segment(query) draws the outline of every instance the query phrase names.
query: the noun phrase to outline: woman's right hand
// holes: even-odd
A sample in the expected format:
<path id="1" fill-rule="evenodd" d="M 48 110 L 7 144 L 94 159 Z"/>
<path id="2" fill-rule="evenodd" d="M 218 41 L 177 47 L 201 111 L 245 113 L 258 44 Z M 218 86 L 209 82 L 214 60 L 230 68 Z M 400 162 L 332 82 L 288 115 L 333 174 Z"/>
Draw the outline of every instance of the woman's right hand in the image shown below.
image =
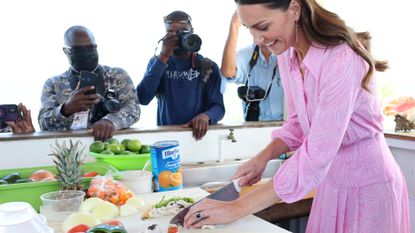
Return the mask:
<path id="1" fill-rule="evenodd" d="M 250 186 L 256 183 L 261 180 L 262 173 L 263 173 L 269 160 L 268 161 L 266 153 L 267 152 L 263 151 L 262 152 L 258 154 L 249 160 L 238 167 L 237 171 L 233 177 L 232 176 L 232 180 L 240 178 L 238 183 L 240 187 L 245 186 Z"/>

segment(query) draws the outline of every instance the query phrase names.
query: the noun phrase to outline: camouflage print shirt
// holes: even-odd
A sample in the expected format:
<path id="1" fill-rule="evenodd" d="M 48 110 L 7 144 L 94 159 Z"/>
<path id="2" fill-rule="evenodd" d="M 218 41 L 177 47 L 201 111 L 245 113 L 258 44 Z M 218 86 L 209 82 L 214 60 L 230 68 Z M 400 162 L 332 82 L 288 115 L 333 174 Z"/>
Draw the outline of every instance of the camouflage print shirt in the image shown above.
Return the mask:
<path id="1" fill-rule="evenodd" d="M 68 117 L 62 116 L 61 111 L 62 105 L 68 100 L 72 92 L 76 87 L 79 80 L 79 75 L 74 75 L 71 69 L 62 74 L 51 78 L 46 81 L 43 87 L 41 98 L 41 106 L 38 118 L 38 120 L 41 130 L 58 131 L 69 130 L 73 122 L 74 114 Z M 120 102 L 122 107 L 120 111 L 115 113 L 109 113 L 102 118 L 112 122 L 116 130 L 127 128 L 139 120 L 140 114 L 140 109 L 137 94 L 133 83 L 127 72 L 120 68 L 112 68 L 100 65 L 103 74 L 104 82 L 106 89 L 113 89 L 117 95 L 116 99 Z M 88 129 L 92 126 L 91 122 L 88 122 Z"/>

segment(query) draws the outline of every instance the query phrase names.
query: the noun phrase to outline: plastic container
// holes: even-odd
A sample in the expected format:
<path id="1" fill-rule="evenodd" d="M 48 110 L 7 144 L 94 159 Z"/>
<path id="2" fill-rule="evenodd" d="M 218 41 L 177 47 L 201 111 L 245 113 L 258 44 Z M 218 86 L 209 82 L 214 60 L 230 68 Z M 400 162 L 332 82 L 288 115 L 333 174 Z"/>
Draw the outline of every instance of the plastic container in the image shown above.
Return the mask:
<path id="1" fill-rule="evenodd" d="M 0 203 L 12 202 L 21 201 L 30 203 L 36 211 L 39 211 L 42 204 L 40 197 L 41 195 L 50 192 L 59 190 L 59 183 L 56 181 L 42 181 L 40 182 L 20 183 L 16 184 L 12 184 L 0 185 Z M 111 172 L 116 180 L 119 178 L 118 170 L 111 166 L 107 164 L 103 163 L 85 163 L 82 167 L 83 173 L 94 171 L 101 175 L 105 175 L 107 172 Z M 56 174 L 56 166 L 46 166 L 42 167 L 22 168 L 14 169 L 0 170 L 0 177 L 11 173 L 18 172 L 21 174 L 22 178 L 26 178 L 30 176 L 33 172 L 41 169 L 48 170 L 55 174 Z M 88 187 L 91 180 L 91 178 L 83 178 L 82 184 L 86 187 Z"/>
<path id="2" fill-rule="evenodd" d="M 44 209 L 50 209 L 56 212 L 67 211 L 77 211 L 79 208 L 85 196 L 85 192 L 84 191 L 76 190 L 67 190 L 63 191 L 57 191 L 46 193 L 40 196 L 41 201 L 42 200 Z"/>
<path id="3" fill-rule="evenodd" d="M 20 232 L 43 233 L 53 233 L 53 230 L 47 226 L 46 218 L 43 216 L 36 213 L 36 212 L 30 204 L 25 202 L 9 202 L 0 205 L 0 232 Z"/>
<path id="4" fill-rule="evenodd" d="M 123 184 L 135 194 L 144 193 L 149 193 L 153 191 L 152 186 L 152 173 L 148 171 L 138 170 L 131 170 L 127 171 L 124 171 L 120 172 L 121 177 L 120 180 Z"/>
<path id="5" fill-rule="evenodd" d="M 150 153 L 142 154 L 119 155 L 110 155 L 102 154 L 91 152 L 89 152 L 89 155 L 95 158 L 97 162 L 101 162 L 109 164 L 115 168 L 120 171 L 131 170 L 142 170 L 144 166 L 150 159 Z M 151 165 L 149 169 L 151 170 Z"/>

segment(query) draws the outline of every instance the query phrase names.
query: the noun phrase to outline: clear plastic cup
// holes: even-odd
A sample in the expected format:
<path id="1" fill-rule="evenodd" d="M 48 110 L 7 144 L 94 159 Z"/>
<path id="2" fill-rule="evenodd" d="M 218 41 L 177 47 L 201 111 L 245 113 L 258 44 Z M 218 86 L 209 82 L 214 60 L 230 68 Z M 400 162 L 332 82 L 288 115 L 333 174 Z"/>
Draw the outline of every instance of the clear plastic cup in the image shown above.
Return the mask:
<path id="1" fill-rule="evenodd" d="M 51 192 L 41 195 L 41 199 L 43 203 L 43 207 L 46 208 L 51 208 L 55 211 L 77 211 L 79 208 L 83 200 L 85 195 L 85 191 L 75 190 L 69 190 L 65 191 L 59 191 Z"/>
<path id="2" fill-rule="evenodd" d="M 0 205 L 0 232 L 22 232 L 45 233 L 53 233 L 53 230 L 47 226 L 46 218 L 43 216 L 38 214 L 30 204 L 25 202 L 9 202 Z"/>

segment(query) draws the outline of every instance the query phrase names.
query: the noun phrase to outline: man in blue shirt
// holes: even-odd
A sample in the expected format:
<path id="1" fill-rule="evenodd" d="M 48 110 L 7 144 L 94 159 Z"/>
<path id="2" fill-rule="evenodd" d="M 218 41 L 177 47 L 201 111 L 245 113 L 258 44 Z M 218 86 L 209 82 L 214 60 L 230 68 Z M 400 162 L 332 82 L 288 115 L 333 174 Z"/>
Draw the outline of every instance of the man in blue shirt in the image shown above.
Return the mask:
<path id="1" fill-rule="evenodd" d="M 222 92 L 225 91 L 226 82 L 233 82 L 238 84 L 242 84 L 246 86 L 242 93 L 244 98 L 243 105 L 246 120 L 251 120 L 249 116 L 255 109 L 253 108 L 254 104 L 259 102 L 259 116 L 257 120 L 262 121 L 283 120 L 283 91 L 278 70 L 276 56 L 272 54 L 265 46 L 261 47 L 253 44 L 236 52 L 237 39 L 241 23 L 236 11 L 232 17 L 229 33 L 225 46 L 222 61 L 221 72 L 223 77 Z M 252 91 L 256 90 L 255 87 L 260 87 L 264 95 L 255 97 L 251 96 L 246 99 L 246 94 L 248 87 Z M 248 106 L 251 105 L 250 111 Z"/>
<path id="2" fill-rule="evenodd" d="M 164 17 L 164 21 L 167 34 L 162 39 L 162 48 L 159 54 L 150 59 L 147 69 L 143 79 L 137 87 L 137 93 L 140 104 L 147 105 L 156 95 L 158 102 L 157 125 L 172 125 L 183 124 L 187 127 L 193 127 L 193 137 L 198 141 L 206 134 L 209 124 L 215 124 L 223 118 L 225 111 L 222 93 L 220 92 L 221 78 L 218 66 L 212 62 L 208 72 L 203 72 L 199 64 L 206 60 L 197 52 L 200 48 L 201 40 L 193 32 L 190 16 L 184 12 L 180 11 L 175 11 Z M 183 39 L 189 39 L 188 44 Z"/>

